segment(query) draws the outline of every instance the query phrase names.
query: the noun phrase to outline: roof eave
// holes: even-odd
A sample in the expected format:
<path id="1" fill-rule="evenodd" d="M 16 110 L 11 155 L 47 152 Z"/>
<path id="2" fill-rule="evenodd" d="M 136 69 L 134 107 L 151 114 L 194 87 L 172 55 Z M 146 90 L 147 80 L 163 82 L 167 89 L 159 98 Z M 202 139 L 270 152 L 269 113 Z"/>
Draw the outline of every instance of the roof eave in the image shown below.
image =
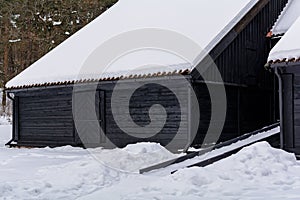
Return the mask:
<path id="1" fill-rule="evenodd" d="M 300 64 L 300 57 L 299 59 L 295 59 L 287 60 L 288 59 L 283 60 L 269 61 L 268 64 L 271 68 L 283 67 L 292 66 L 299 66 Z"/>
<path id="2" fill-rule="evenodd" d="M 161 79 L 159 80 L 168 79 L 176 79 L 179 75 L 181 78 L 183 77 L 189 80 L 191 79 L 190 71 L 188 70 L 181 70 L 181 72 L 180 73 L 176 73 L 172 72 L 159 74 L 157 72 L 155 75 L 137 76 L 139 75 L 128 77 L 111 78 L 95 80 L 97 79 L 88 79 L 76 81 L 72 81 L 58 82 L 39 84 L 27 85 L 15 87 L 5 88 L 5 91 L 8 92 L 13 93 L 26 90 L 37 89 L 60 87 L 64 87 L 73 86 L 74 84 L 79 85 L 93 84 L 97 84 L 100 82 L 103 84 L 108 84 L 115 83 L 119 81 L 130 82 L 142 81 L 146 81 L 156 79 L 156 80 Z"/>

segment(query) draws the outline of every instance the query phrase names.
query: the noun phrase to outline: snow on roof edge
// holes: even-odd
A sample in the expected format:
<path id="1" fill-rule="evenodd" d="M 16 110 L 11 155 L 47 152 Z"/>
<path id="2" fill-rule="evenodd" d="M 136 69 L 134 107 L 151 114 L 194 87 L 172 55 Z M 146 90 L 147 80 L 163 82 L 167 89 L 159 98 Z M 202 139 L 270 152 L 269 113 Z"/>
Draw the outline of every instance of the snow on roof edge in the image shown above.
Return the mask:
<path id="1" fill-rule="evenodd" d="M 293 24 L 290 28 L 281 39 L 273 48 L 270 53 L 268 59 L 268 63 L 287 62 L 295 61 L 299 61 L 300 57 L 300 44 L 299 46 L 297 42 L 295 42 L 300 31 L 300 15 L 298 18 Z"/>
<path id="2" fill-rule="evenodd" d="M 298 0 L 288 0 L 287 4 L 286 5 L 276 21 L 273 26 L 270 33 L 271 33 L 272 36 L 279 36 L 284 35 L 291 26 L 297 19 L 300 15 L 300 14 L 297 10 L 297 12 L 294 11 L 300 8 L 300 1 Z"/>
<path id="3" fill-rule="evenodd" d="M 283 32 L 281 33 L 277 32 L 279 33 L 274 32 L 275 27 L 277 26 L 280 20 L 284 15 L 287 11 L 289 6 L 291 6 L 288 4 L 291 4 L 291 1 L 288 1 L 288 2 L 285 6 L 284 8 L 281 12 L 276 21 L 271 29 L 272 36 L 276 35 L 280 35 L 285 33 Z"/>
<path id="4" fill-rule="evenodd" d="M 278 52 L 274 52 L 270 58 L 269 56 L 268 63 L 272 63 L 289 62 L 299 62 L 300 56 L 300 48 L 298 49 L 286 50 Z"/>

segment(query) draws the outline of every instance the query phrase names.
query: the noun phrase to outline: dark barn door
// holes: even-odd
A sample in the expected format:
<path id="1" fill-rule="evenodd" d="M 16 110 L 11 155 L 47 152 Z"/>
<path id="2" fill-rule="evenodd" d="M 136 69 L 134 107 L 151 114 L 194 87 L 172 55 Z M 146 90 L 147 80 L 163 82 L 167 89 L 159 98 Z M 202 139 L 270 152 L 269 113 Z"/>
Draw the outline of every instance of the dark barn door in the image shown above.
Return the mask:
<path id="1" fill-rule="evenodd" d="M 51 91 L 43 91 L 43 95 L 23 96 L 18 96 L 18 120 L 15 122 L 18 123 L 18 127 L 15 128 L 15 131 L 19 132 L 17 139 L 20 145 L 38 146 L 50 146 L 73 145 L 74 143 L 73 119 L 72 116 L 72 99 L 70 94 L 50 92 Z M 45 95 L 46 92 L 49 92 L 49 94 Z"/>
<path id="2" fill-rule="evenodd" d="M 75 131 L 75 139 L 77 144 L 82 144 L 86 147 L 94 147 L 101 146 L 101 144 L 105 143 L 105 133 L 104 135 L 105 129 L 105 91 L 83 91 L 81 92 L 75 92 L 73 100 L 73 111 Z"/>

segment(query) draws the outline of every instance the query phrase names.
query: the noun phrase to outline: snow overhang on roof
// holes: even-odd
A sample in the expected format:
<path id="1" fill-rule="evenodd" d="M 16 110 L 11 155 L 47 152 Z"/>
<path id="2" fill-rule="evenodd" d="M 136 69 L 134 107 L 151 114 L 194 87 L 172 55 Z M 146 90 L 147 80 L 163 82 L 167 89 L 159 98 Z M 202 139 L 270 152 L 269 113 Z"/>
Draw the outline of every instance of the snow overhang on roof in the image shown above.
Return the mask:
<path id="1" fill-rule="evenodd" d="M 286 33 L 288 30 L 300 15 L 300 0 L 289 0 L 286 6 L 277 20 L 268 36 L 280 36 Z"/>
<path id="2" fill-rule="evenodd" d="M 298 17 L 298 18 L 295 22 L 282 38 L 275 46 L 271 51 L 268 60 L 269 63 L 290 62 L 295 62 L 300 61 L 300 44 L 298 41 L 299 36 L 300 32 L 300 17 Z"/>
<path id="3" fill-rule="evenodd" d="M 230 30 L 256 5 L 259 0 L 191 0 L 187 1 L 183 0 L 121 0 L 92 22 L 73 35 L 53 50 L 40 59 L 7 83 L 5 87 L 9 89 L 16 88 L 29 87 L 45 85 L 53 85 L 61 83 L 66 83 L 83 82 L 89 80 L 104 80 L 117 79 L 127 77 L 139 77 L 155 75 L 180 74 L 190 72 L 197 63 L 192 63 L 189 65 L 181 65 L 177 63 L 187 63 L 180 56 L 168 55 L 162 51 L 156 51 L 146 50 L 142 52 L 136 52 L 132 53 L 128 56 L 123 57 L 109 67 L 100 65 L 104 62 L 97 62 L 91 63 L 100 71 L 105 71 L 105 73 L 95 74 L 81 73 L 82 67 L 91 54 L 98 48 L 102 46 L 113 37 L 131 31 L 152 28 L 160 30 L 165 30 L 180 34 L 188 38 L 208 53 L 213 49 Z M 153 40 L 157 41 L 155 37 L 150 35 L 146 37 L 137 35 L 137 37 L 126 41 L 120 41 L 119 48 L 125 48 L 123 43 L 127 44 L 135 41 L 135 39 L 143 37 L 145 41 Z M 97 56 L 98 61 L 103 61 L 109 57 L 102 48 L 103 54 Z M 196 51 L 193 62 L 204 53 Z M 136 70 L 136 66 L 144 66 L 147 65 L 147 67 Z M 168 67 L 150 67 L 160 65 Z M 172 44 L 177 41 L 169 41 Z M 111 46 L 107 46 L 106 49 L 111 48 Z M 167 42 L 168 38 L 164 38 Z"/>

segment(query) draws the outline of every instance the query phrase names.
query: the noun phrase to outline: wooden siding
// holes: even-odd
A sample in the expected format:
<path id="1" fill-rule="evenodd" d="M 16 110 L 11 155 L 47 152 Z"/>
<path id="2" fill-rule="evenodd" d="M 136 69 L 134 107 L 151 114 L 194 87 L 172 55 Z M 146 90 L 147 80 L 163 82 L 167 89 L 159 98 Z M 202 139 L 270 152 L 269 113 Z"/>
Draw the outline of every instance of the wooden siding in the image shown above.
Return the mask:
<path id="1" fill-rule="evenodd" d="M 101 146 L 101 144 L 105 143 L 105 139 L 104 134 L 106 126 L 105 121 L 105 92 L 100 90 L 93 91 L 87 90 L 82 91 L 77 91 L 76 88 L 73 92 L 73 97 L 72 101 L 73 105 L 73 111 L 72 109 L 73 114 L 75 133 L 75 141 L 78 145 L 84 143 L 85 147 L 90 147 Z"/>
<path id="2" fill-rule="evenodd" d="M 273 117 L 273 107 L 271 103 L 273 99 L 270 98 L 272 91 L 261 91 L 256 88 L 248 87 L 241 87 L 230 85 L 226 85 L 225 87 L 227 98 L 227 107 L 226 118 L 223 130 L 221 135 L 218 141 L 221 142 L 234 138 L 243 134 L 249 132 L 253 131 L 272 123 Z M 207 131 L 209 124 L 212 123 L 216 125 L 220 125 L 220 121 L 211 121 L 211 101 L 208 90 L 206 85 L 202 83 L 199 83 L 195 86 L 195 90 L 198 97 L 200 109 L 200 123 L 197 136 L 194 142 L 194 145 L 201 145 Z M 214 87 L 218 87 L 217 85 Z"/>
<path id="3" fill-rule="evenodd" d="M 237 28 L 229 33 L 223 40 L 210 54 L 213 58 L 226 86 L 227 100 L 227 111 L 225 125 L 219 141 L 230 139 L 247 132 L 253 131 L 264 126 L 271 124 L 279 118 L 278 114 L 277 87 L 277 83 L 275 75 L 265 70 L 263 66 L 266 62 L 271 46 L 266 36 L 286 4 L 288 0 L 270 0 L 262 9 L 240 33 L 236 32 Z M 198 135 L 195 141 L 196 144 L 201 144 L 208 127 L 210 118 L 210 101 L 208 92 L 206 87 L 200 83 L 195 83 L 194 87 L 197 93 L 200 104 L 201 116 L 201 120 Z M 218 82 L 216 74 L 212 67 L 208 67 L 203 76 L 200 76 L 198 81 L 203 81 L 203 77 L 207 77 L 205 81 Z M 218 54 L 219 49 L 225 48 L 221 46 L 228 45 L 222 53 Z M 197 73 L 193 74 L 197 77 Z"/>
<path id="4" fill-rule="evenodd" d="M 167 80 L 176 91 L 176 95 L 169 89 L 159 82 L 155 83 L 146 83 L 141 87 L 136 90 L 130 98 L 129 107 L 130 108 L 121 106 L 127 104 L 124 102 L 120 102 L 120 105 L 116 105 L 115 112 L 113 115 L 111 105 L 112 90 L 106 91 L 106 135 L 109 140 L 120 147 L 124 147 L 129 143 L 143 142 L 148 142 L 148 141 L 160 143 L 166 146 L 172 141 L 173 144 L 180 145 L 182 149 L 185 147 L 181 145 L 186 145 L 188 141 L 188 102 L 187 88 L 181 81 Z M 124 118 L 122 122 L 126 124 L 127 119 L 123 117 L 125 113 L 129 113 L 134 123 L 140 127 L 144 127 L 150 124 L 151 122 L 149 115 L 149 109 L 156 104 L 160 105 L 165 109 L 167 116 L 166 122 L 162 130 L 154 136 L 148 137 L 153 131 L 140 133 L 140 137 L 134 137 L 133 134 L 126 134 L 116 123 L 113 117 Z M 121 90 L 113 92 L 117 92 L 120 99 L 126 99 L 122 97 L 128 95 L 131 85 L 124 83 Z M 157 119 L 165 118 L 163 117 L 161 112 L 153 113 Z M 136 132 L 135 128 L 126 125 L 125 128 L 133 133 Z M 178 97 L 184 100 L 180 103 Z"/>
<path id="5" fill-rule="evenodd" d="M 16 133 L 18 141 L 25 144 L 28 143 L 43 145 L 43 144 L 52 145 L 74 144 L 73 120 L 72 115 L 72 100 L 70 94 L 70 89 L 68 93 L 65 89 L 61 91 L 51 89 L 47 90 L 36 91 L 35 95 L 29 97 L 30 91 L 23 95 L 25 96 L 19 95 L 17 96 L 18 102 L 18 133 Z"/>
<path id="6" fill-rule="evenodd" d="M 294 75 L 292 74 L 283 74 L 281 78 L 282 78 L 283 88 L 283 103 L 284 101 L 283 107 L 284 119 L 282 119 L 283 121 L 283 130 L 284 134 L 283 141 L 285 147 L 290 148 L 294 148 L 295 146 L 295 132 L 294 132 L 296 127 L 294 127 L 294 112 L 297 110 L 294 110 L 294 105 L 297 101 L 297 99 L 294 99 L 293 95 L 293 88 L 294 80 L 293 82 Z M 294 92 L 297 92 L 296 89 Z M 297 125 L 298 123 L 297 122 L 295 121 Z"/>
<path id="7" fill-rule="evenodd" d="M 15 131 L 16 139 L 20 145 L 36 145 L 41 146 L 45 145 L 56 146 L 67 144 L 74 145 L 82 145 L 82 141 L 88 147 L 100 146 L 111 147 L 111 145 L 115 145 L 119 147 L 123 147 L 130 143 L 143 142 L 157 142 L 167 146 L 171 141 L 175 146 L 180 144 L 180 148 L 184 148 L 188 141 L 188 107 L 187 88 L 182 81 L 167 79 L 167 83 L 173 88 L 176 94 L 163 85 L 163 81 L 154 82 L 153 79 L 150 84 L 146 81 L 142 83 L 142 87 L 138 88 L 133 94 L 130 100 L 129 108 L 123 107 L 123 102 L 119 102 L 117 106 L 115 115 L 112 114 L 111 103 L 112 92 L 116 83 L 100 83 L 97 87 L 95 102 L 89 101 L 89 95 L 95 95 L 95 91 L 91 91 L 88 85 L 81 86 L 81 90 L 76 91 L 76 96 L 75 100 L 80 101 L 78 104 L 73 102 L 74 109 L 72 111 L 72 97 L 73 87 L 69 86 L 57 88 L 39 89 L 25 91 L 21 91 L 15 94 L 16 103 L 15 108 L 19 108 L 15 115 L 18 119 L 14 120 L 14 124 L 18 124 Z M 142 139 L 149 134 L 153 134 L 145 132 L 141 133 L 140 137 L 134 137 L 126 133 L 116 124 L 114 115 L 124 116 L 124 112 L 129 112 L 130 116 L 136 125 L 143 127 L 151 123 L 149 115 L 149 109 L 156 104 L 160 105 L 165 109 L 167 116 L 166 122 L 162 130 L 157 134 L 149 138 Z M 117 91 L 122 101 L 122 95 L 126 96 L 133 86 L 135 82 L 125 82 L 121 84 L 123 89 Z M 97 120 L 91 119 L 91 104 L 95 104 Z M 153 114 L 159 119 L 163 118 L 161 111 Z M 127 129 L 134 131 L 134 127 L 127 127 Z M 80 125 L 75 128 L 74 121 Z M 104 131 L 106 137 L 103 137 L 102 130 Z M 180 104 L 178 100 L 178 97 L 182 100 Z M 85 135 L 78 134 L 78 130 Z M 102 129 L 97 128 L 99 124 Z"/>
<path id="8" fill-rule="evenodd" d="M 266 38 L 267 33 L 270 31 L 274 23 L 283 9 L 287 2 L 287 0 L 270 0 L 269 2 L 240 33 L 233 30 L 225 37 L 223 42 L 219 43 L 210 53 L 211 57 L 215 62 L 214 64 L 217 66 L 225 83 L 229 83 L 241 85 L 251 85 L 269 89 L 273 89 L 274 75 L 265 70 L 263 66 L 265 65 L 270 49 L 268 38 Z M 208 81 L 213 81 L 217 80 L 215 71 L 208 67 L 205 77 L 208 77 Z M 224 45 L 226 46 L 225 50 L 218 54 L 215 52 Z"/>
<path id="9" fill-rule="evenodd" d="M 224 82 L 231 84 L 245 85 L 249 86 L 250 85 L 269 89 L 273 89 L 274 75 L 265 70 L 263 66 L 265 65 L 271 47 L 267 37 L 266 36 L 271 29 L 288 0 L 261 0 L 267 2 L 268 2 L 254 18 L 247 24 L 238 25 L 223 38 L 223 39 L 209 54 L 214 61 L 219 70 Z M 207 81 L 214 81 L 218 80 L 215 71 L 211 67 L 207 67 L 205 74 Z M 199 64 L 199 67 L 206 65 L 209 61 L 204 62 Z M 200 76 L 194 70 L 193 75 L 196 77 Z M 243 29 L 240 27 L 246 27 Z"/>
<path id="10" fill-rule="evenodd" d="M 282 86 L 282 100 L 283 98 L 282 107 L 283 117 L 282 121 L 283 127 L 282 126 L 283 134 L 283 147 L 284 149 L 295 153 L 299 155 L 300 153 L 300 95 L 300 64 L 295 63 L 293 66 L 286 66 L 280 69 L 281 74 Z M 281 64 L 284 65 L 286 64 Z"/>

